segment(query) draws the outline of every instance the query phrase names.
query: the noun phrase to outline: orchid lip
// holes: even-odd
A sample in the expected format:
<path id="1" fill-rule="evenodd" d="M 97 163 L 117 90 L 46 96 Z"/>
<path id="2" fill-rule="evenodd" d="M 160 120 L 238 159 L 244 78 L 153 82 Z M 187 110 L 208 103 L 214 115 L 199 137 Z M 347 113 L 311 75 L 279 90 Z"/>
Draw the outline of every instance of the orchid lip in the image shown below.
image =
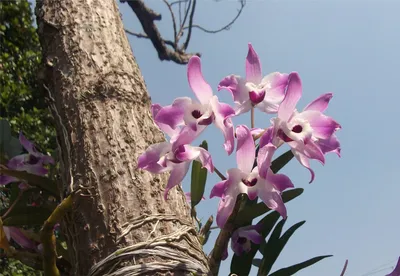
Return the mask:
<path id="1" fill-rule="evenodd" d="M 199 119 L 202 115 L 201 111 L 197 110 L 193 110 L 191 114 L 192 114 L 192 115 L 195 119 Z"/>
<path id="2" fill-rule="evenodd" d="M 255 178 L 251 180 L 250 181 L 245 179 L 242 179 L 242 181 L 246 186 L 251 187 L 255 186 L 256 185 L 258 180 L 256 179 L 258 178 Z"/>
<path id="3" fill-rule="evenodd" d="M 258 93 L 254 91 L 250 91 L 249 93 L 249 97 L 253 105 L 255 105 L 263 101 L 265 97 L 266 93 L 265 90 L 262 90 L 262 91 Z"/>
<path id="4" fill-rule="evenodd" d="M 238 244 L 245 244 L 247 241 L 248 240 L 244 237 L 239 237 L 237 241 Z"/>

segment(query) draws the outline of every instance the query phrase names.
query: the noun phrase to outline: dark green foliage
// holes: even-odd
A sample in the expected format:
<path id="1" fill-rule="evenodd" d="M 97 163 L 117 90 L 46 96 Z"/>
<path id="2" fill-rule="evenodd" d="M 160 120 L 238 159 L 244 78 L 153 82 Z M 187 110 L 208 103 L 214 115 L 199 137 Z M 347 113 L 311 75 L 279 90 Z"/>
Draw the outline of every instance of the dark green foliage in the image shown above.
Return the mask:
<path id="1" fill-rule="evenodd" d="M 0 118 L 5 118 L 10 122 L 14 137 L 21 130 L 27 138 L 35 142 L 42 152 L 52 152 L 56 148 L 55 131 L 50 113 L 47 107 L 44 96 L 40 91 L 37 80 L 37 72 L 41 58 L 40 46 L 35 28 L 33 27 L 32 12 L 29 2 L 25 0 L 18 1 L 0 1 L 0 35 L 1 39 L 0 48 Z"/>

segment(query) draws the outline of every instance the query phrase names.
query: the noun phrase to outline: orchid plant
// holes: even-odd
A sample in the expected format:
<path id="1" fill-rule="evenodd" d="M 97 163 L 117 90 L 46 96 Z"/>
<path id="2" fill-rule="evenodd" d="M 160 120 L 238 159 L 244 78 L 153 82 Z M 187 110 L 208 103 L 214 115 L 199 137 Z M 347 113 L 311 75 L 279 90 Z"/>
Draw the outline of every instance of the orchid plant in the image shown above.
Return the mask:
<path id="1" fill-rule="evenodd" d="M 247 76 L 228 75 L 218 83 L 217 91 L 228 90 L 232 95 L 235 106 L 220 102 L 210 85 L 203 77 L 200 58 L 194 55 L 188 63 L 187 74 L 189 85 L 198 101 L 185 97 L 176 98 L 172 104 L 163 107 L 157 104 L 152 104 L 152 113 L 155 124 L 170 137 L 170 141 L 152 145 L 138 158 L 138 168 L 154 173 L 171 172 L 165 191 L 165 199 L 170 190 L 181 183 L 188 171 L 190 163 L 193 163 L 192 180 L 203 187 L 194 191 L 189 192 L 192 210 L 203 196 L 205 180 L 204 174 L 216 172 L 222 179 L 211 190 L 210 198 L 215 197 L 220 198 L 218 209 L 216 213 L 216 224 L 221 230 L 212 253 L 210 265 L 213 273 L 217 273 L 220 261 L 228 256 L 228 238 L 234 253 L 230 272 L 240 275 L 248 275 L 252 263 L 259 266 L 259 274 L 267 276 L 272 266 L 270 253 L 274 244 L 290 237 L 304 222 L 296 224 L 281 237 L 281 231 L 288 214 L 285 202 L 301 194 L 302 189 L 295 189 L 292 181 L 287 175 L 276 173 L 282 167 L 294 156 L 311 174 L 310 184 L 316 176 L 310 165 L 310 160 L 314 159 L 325 165 L 325 154 L 332 152 L 340 156 L 340 144 L 335 133 L 341 128 L 340 124 L 330 117 L 324 114 L 333 95 L 332 93 L 323 94 L 300 111 L 296 107 L 302 95 L 302 84 L 298 72 L 285 73 L 275 72 L 263 76 L 259 56 L 249 42 L 245 66 Z M 195 147 L 190 144 L 200 136 L 205 128 L 214 124 L 224 135 L 224 148 L 227 155 L 231 155 L 236 147 L 236 155 L 237 167 L 229 169 L 225 176 L 217 170 L 210 154 L 205 147 Z M 264 125 L 260 128 L 256 128 L 254 122 L 254 111 L 255 107 L 265 114 L 271 114 L 270 125 Z M 232 118 L 242 115 L 251 111 L 251 125 L 233 125 Z M 273 157 L 279 147 L 288 144 L 289 151 L 274 161 Z M 317 260 L 312 260 L 286 269 L 301 269 L 329 256 L 322 256 Z M 259 250 L 265 257 L 258 262 L 253 259 Z M 266 216 L 253 226 L 253 219 L 266 213 Z M 280 216 L 283 220 L 271 231 Z M 203 170 L 194 169 L 199 163 Z M 270 239 L 266 243 L 266 237 L 272 232 Z M 240 267 L 234 264 L 240 262 Z"/>

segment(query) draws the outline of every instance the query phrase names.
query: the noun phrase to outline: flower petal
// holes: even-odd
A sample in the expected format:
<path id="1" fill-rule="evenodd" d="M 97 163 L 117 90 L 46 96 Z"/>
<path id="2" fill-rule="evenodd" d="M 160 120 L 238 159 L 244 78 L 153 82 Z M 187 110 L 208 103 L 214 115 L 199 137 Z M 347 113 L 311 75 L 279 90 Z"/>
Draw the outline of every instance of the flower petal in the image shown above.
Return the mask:
<path id="1" fill-rule="evenodd" d="M 27 237 L 24 234 L 19 228 L 15 227 L 8 227 L 10 232 L 10 237 L 19 245 L 24 248 L 29 249 L 35 249 L 36 247 L 36 246 L 35 242 L 31 240 Z"/>
<path id="2" fill-rule="evenodd" d="M 184 122 L 183 118 L 184 116 L 185 108 L 190 105 L 192 102 L 191 98 L 186 97 L 182 97 L 174 100 L 173 104 L 162 108 L 159 110 L 154 120 L 158 123 L 167 125 L 174 129 L 179 125 L 182 125 Z"/>
<path id="3" fill-rule="evenodd" d="M 294 185 L 288 176 L 287 176 L 283 174 L 275 174 L 270 170 L 267 176 L 266 180 L 275 186 L 276 189 L 281 192 L 289 188 L 293 188 L 294 186 Z"/>
<path id="4" fill-rule="evenodd" d="M 0 186 L 9 184 L 10 183 L 19 181 L 19 179 L 17 179 L 17 178 L 5 175 L 0 175 Z"/>
<path id="5" fill-rule="evenodd" d="M 268 181 L 264 180 L 264 182 L 262 186 L 264 188 L 259 189 L 258 194 L 260 198 L 270 209 L 275 210 L 286 220 L 287 214 L 286 208 L 281 197 L 280 193 L 274 190 L 272 186 Z M 261 178 L 260 181 L 263 181 Z"/>
<path id="6" fill-rule="evenodd" d="M 30 153 L 36 153 L 35 146 L 34 148 L 34 143 L 33 143 L 26 138 L 21 131 L 19 134 L 19 140 L 22 146 Z"/>
<path id="7" fill-rule="evenodd" d="M 399 276 L 400 274 L 400 256 L 397 262 L 396 266 L 393 271 L 389 274 L 385 275 L 388 276 Z"/>
<path id="8" fill-rule="evenodd" d="M 161 123 L 161 122 L 155 120 L 156 117 L 159 111 L 163 108 L 161 105 L 157 104 L 152 104 L 151 107 L 152 116 L 155 123 L 160 129 L 161 130 L 170 137 L 173 137 L 179 133 L 180 129 L 176 128 L 176 129 L 171 128 L 169 125 Z"/>
<path id="9" fill-rule="evenodd" d="M 301 118 L 307 120 L 310 124 L 313 130 L 313 136 L 317 138 L 324 139 L 328 139 L 336 130 L 341 128 L 340 123 L 339 125 L 336 121 L 329 117 L 323 114 L 319 111 L 312 110 L 308 110 L 301 113 L 296 116 L 297 118 Z"/>
<path id="10" fill-rule="evenodd" d="M 262 244 L 260 243 L 264 240 L 261 234 L 254 229 L 244 230 L 245 231 L 240 231 L 241 228 L 239 228 L 239 233 L 237 234 L 241 237 L 244 237 L 250 240 L 254 243 L 257 244 Z"/>
<path id="11" fill-rule="evenodd" d="M 311 175 L 311 179 L 309 183 L 311 184 L 314 181 L 315 175 L 314 171 L 311 168 L 309 162 L 309 158 L 303 154 L 293 149 L 292 150 L 293 154 L 300 163 L 302 165 L 310 171 Z"/>
<path id="12" fill-rule="evenodd" d="M 164 199 L 167 200 L 168 198 L 168 192 L 175 186 L 180 184 L 186 175 L 188 171 L 190 164 L 190 162 L 182 162 L 184 163 L 175 164 L 172 170 L 166 187 L 164 193 Z"/>
<path id="13" fill-rule="evenodd" d="M 211 156 L 208 151 L 201 147 L 195 147 L 188 145 L 183 145 L 179 147 L 175 153 L 176 158 L 181 161 L 191 161 L 197 159 L 202 163 L 203 167 L 205 167 L 208 171 L 213 172 L 214 169 L 212 161 Z"/>
<path id="14" fill-rule="evenodd" d="M 245 86 L 245 79 L 241 78 L 240 76 L 234 75 L 229 75 L 219 82 L 218 87 L 218 91 L 225 89 L 231 92 L 233 99 L 236 103 L 242 103 L 247 100 L 249 99 L 248 91 L 247 90 Z"/>
<path id="15" fill-rule="evenodd" d="M 246 80 L 247 82 L 251 82 L 255 84 L 259 84 L 261 82 L 262 76 L 261 65 L 260 60 L 257 54 L 251 44 L 250 42 L 248 45 L 248 53 L 246 59 Z"/>
<path id="16" fill-rule="evenodd" d="M 277 113 L 280 104 L 283 100 L 285 96 L 285 92 L 288 84 L 289 74 L 283 74 L 278 72 L 274 72 L 264 77 L 261 84 L 265 87 L 266 94 L 262 102 L 257 105 L 257 108 L 263 112 L 270 114 L 273 113 Z"/>
<path id="17" fill-rule="evenodd" d="M 171 150 L 171 144 L 167 142 L 162 142 L 160 143 L 154 144 L 149 147 L 148 148 L 145 153 L 142 154 L 138 159 L 138 168 L 146 170 L 152 173 L 160 173 L 164 172 L 168 170 L 168 168 L 162 166 L 157 162 L 159 161 L 161 156 L 165 154 L 169 151 Z"/>
<path id="18" fill-rule="evenodd" d="M 218 197 L 222 197 L 225 191 L 226 187 L 226 182 L 229 180 L 224 180 L 220 182 L 219 182 L 216 184 L 215 184 L 210 193 L 210 198 L 213 198 L 214 196 Z"/>
<path id="19" fill-rule="evenodd" d="M 233 151 L 234 147 L 234 130 L 232 122 L 230 118 L 235 115 L 235 111 L 229 105 L 224 103 L 220 103 L 217 96 L 213 96 L 210 102 L 212 106 L 214 112 L 215 118 L 214 122 L 217 128 L 221 130 L 224 136 L 225 141 L 224 144 L 225 151 L 230 155 Z"/>
<path id="20" fill-rule="evenodd" d="M 339 157 L 341 156 L 340 151 L 341 151 L 340 144 L 340 143 L 337 138 L 336 135 L 333 134 L 332 136 L 327 139 L 321 139 L 317 141 L 317 143 L 319 146 L 322 152 L 325 154 L 329 152 L 333 152 L 336 153 Z"/>
<path id="21" fill-rule="evenodd" d="M 295 109 L 297 103 L 301 97 L 302 93 L 302 87 L 301 80 L 297 72 L 292 72 L 289 76 L 288 85 L 285 97 L 281 104 L 280 105 L 278 111 L 278 116 L 281 120 L 286 121 L 288 121 L 292 115 Z"/>
<path id="22" fill-rule="evenodd" d="M 237 195 L 236 194 L 234 198 L 232 195 L 224 195 L 226 196 L 222 197 L 219 203 L 216 219 L 217 225 L 222 229 L 233 210 L 236 202 Z"/>
<path id="23" fill-rule="evenodd" d="M 265 179 L 270 171 L 271 161 L 272 163 L 272 158 L 277 148 L 277 147 L 270 143 L 259 149 L 257 157 L 257 167 L 259 171 L 259 175 L 263 178 Z"/>
<path id="24" fill-rule="evenodd" d="M 253 138 L 249 129 L 245 125 L 241 125 L 236 128 L 237 143 L 236 156 L 238 168 L 242 171 L 246 173 L 250 173 L 252 169 L 255 157 L 255 146 Z"/>
<path id="25" fill-rule="evenodd" d="M 323 112 L 327 109 L 329 102 L 333 96 L 333 94 L 331 93 L 327 93 L 320 96 L 305 107 L 303 111 L 309 110 L 313 110 Z"/>
<path id="26" fill-rule="evenodd" d="M 199 57 L 198 56 L 194 56 L 190 58 L 188 65 L 187 73 L 189 85 L 194 93 L 198 99 L 202 104 L 207 104 L 212 96 L 213 96 L 213 92 L 211 87 L 210 86 L 204 79 L 201 69 L 201 61 Z"/>

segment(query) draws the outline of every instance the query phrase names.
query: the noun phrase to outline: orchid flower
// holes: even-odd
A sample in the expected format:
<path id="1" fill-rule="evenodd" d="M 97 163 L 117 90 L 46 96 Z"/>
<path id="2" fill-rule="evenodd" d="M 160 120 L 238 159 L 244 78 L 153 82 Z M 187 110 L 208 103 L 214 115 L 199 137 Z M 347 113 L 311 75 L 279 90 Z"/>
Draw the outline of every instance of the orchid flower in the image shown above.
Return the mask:
<path id="1" fill-rule="evenodd" d="M 10 226 L 3 226 L 4 231 L 7 239 L 9 242 L 11 239 L 15 242 L 20 246 L 26 249 L 31 249 L 36 250 L 37 247 L 35 242 L 28 238 L 19 228 Z"/>
<path id="2" fill-rule="evenodd" d="M 188 97 L 181 97 L 176 99 L 171 105 L 161 108 L 155 118 L 155 121 L 169 126 L 174 130 L 178 126 L 184 125 L 196 132 L 199 127 L 203 128 L 213 123 L 222 131 L 225 139 L 224 145 L 225 149 L 229 155 L 232 153 L 234 145 L 234 140 L 233 125 L 231 119 L 231 117 L 235 115 L 235 111 L 227 104 L 219 102 L 218 97 L 214 95 L 211 87 L 204 79 L 201 69 L 201 61 L 199 57 L 194 56 L 189 60 L 187 73 L 189 85 L 196 96 L 199 102 L 195 101 Z"/>
<path id="3" fill-rule="evenodd" d="M 8 161 L 7 166 L 10 169 L 20 171 L 26 171 L 33 174 L 43 176 L 47 174 L 48 170 L 43 166 L 49 164 L 54 164 L 54 161 L 52 157 L 38 152 L 33 143 L 30 141 L 20 132 L 19 136 L 19 140 L 21 144 L 28 153 L 19 155 L 12 158 Z M 19 181 L 17 178 L 5 175 L 0 175 L 0 185 L 6 185 L 10 183 Z"/>
<path id="4" fill-rule="evenodd" d="M 213 172 L 214 169 L 211 157 L 207 150 L 200 147 L 194 147 L 188 144 L 193 141 L 194 133 L 190 128 L 182 128 L 179 134 L 175 134 L 172 142 L 163 142 L 151 145 L 138 159 L 138 168 L 146 170 L 152 173 L 161 173 L 169 171 L 171 172 L 164 194 L 164 198 L 167 199 L 168 192 L 171 189 L 182 181 L 188 171 L 191 161 L 196 160 L 200 161 L 202 164 L 208 171 Z"/>
<path id="5" fill-rule="evenodd" d="M 247 226 L 239 228 L 232 234 L 231 241 L 231 247 L 235 254 L 239 256 L 243 254 L 244 253 L 248 253 L 251 249 L 251 242 L 255 243 L 256 244 L 260 244 L 264 240 L 263 239 L 262 235 L 258 232 L 260 227 L 259 226 L 261 225 L 249 225 L 251 226 Z"/>
<path id="6" fill-rule="evenodd" d="M 397 262 L 396 266 L 392 272 L 391 273 L 386 275 L 387 276 L 400 276 L 400 256 Z"/>
<path id="7" fill-rule="evenodd" d="M 210 198 L 216 196 L 221 198 L 218 209 L 216 221 L 219 227 L 223 228 L 235 205 L 237 196 L 242 193 L 247 194 L 250 200 L 254 200 L 257 196 L 271 209 L 275 210 L 280 213 L 286 219 L 286 209 L 281 197 L 281 192 L 288 188 L 293 187 L 293 184 L 289 178 L 282 174 L 273 174 L 271 170 L 264 178 L 259 175 L 259 168 L 264 166 L 260 164 L 252 170 L 255 157 L 255 146 L 253 138 L 249 129 L 245 125 L 241 125 L 236 128 L 237 142 L 237 149 L 236 156 L 238 168 L 229 169 L 227 173 L 228 178 L 216 184 L 211 191 Z"/>
<path id="8" fill-rule="evenodd" d="M 286 95 L 279 107 L 278 116 L 272 119 L 273 126 L 271 130 L 265 132 L 260 141 L 260 149 L 267 145 L 272 152 L 274 146 L 278 147 L 285 142 L 290 146 L 293 153 L 300 163 L 310 171 L 311 175 L 311 179 L 310 184 L 314 179 L 315 175 L 313 170 L 310 168 L 309 159 L 313 159 L 317 160 L 323 164 L 325 163 L 325 154 L 329 152 L 336 152 L 340 157 L 340 144 L 335 135 L 335 131 L 341 128 L 340 124 L 331 118 L 323 114 L 329 102 L 332 97 L 332 93 L 323 94 L 304 108 L 303 112 L 298 112 L 295 108 L 302 94 L 302 88 L 300 76 L 295 72 L 290 74 Z M 264 166 L 264 169 L 259 173 L 265 177 L 266 169 L 270 166 Z"/>
<path id="9" fill-rule="evenodd" d="M 283 74 L 276 72 L 270 74 L 264 77 L 262 76 L 261 63 L 257 54 L 250 43 L 248 45 L 248 52 L 246 60 L 246 79 L 236 75 L 230 75 L 224 78 L 218 85 L 218 91 L 225 89 L 231 92 L 235 103 L 236 103 L 236 115 L 248 112 L 251 108 L 255 106 L 263 112 L 270 113 L 276 113 L 279 105 L 284 98 L 288 79 L 288 74 Z"/>

